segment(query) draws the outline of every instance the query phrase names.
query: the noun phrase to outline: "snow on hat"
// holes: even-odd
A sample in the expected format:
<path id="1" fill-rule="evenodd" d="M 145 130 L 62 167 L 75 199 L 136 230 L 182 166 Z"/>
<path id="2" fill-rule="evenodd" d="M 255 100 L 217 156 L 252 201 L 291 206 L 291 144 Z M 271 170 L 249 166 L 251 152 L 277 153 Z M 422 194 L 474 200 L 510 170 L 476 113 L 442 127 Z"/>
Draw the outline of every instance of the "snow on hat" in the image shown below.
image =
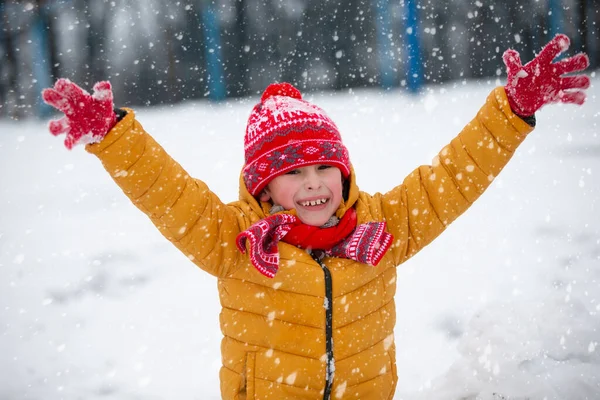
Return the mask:
<path id="1" fill-rule="evenodd" d="M 247 188 L 253 196 L 257 195 L 272 179 L 291 170 L 309 165 L 320 164 L 330 165 L 339 168 L 346 179 L 350 173 L 349 154 L 334 123 L 321 108 L 302 99 L 301 92 L 289 83 L 270 84 L 263 94 L 260 102 L 253 108 L 248 121 L 244 140 L 245 162 L 243 177 Z"/>

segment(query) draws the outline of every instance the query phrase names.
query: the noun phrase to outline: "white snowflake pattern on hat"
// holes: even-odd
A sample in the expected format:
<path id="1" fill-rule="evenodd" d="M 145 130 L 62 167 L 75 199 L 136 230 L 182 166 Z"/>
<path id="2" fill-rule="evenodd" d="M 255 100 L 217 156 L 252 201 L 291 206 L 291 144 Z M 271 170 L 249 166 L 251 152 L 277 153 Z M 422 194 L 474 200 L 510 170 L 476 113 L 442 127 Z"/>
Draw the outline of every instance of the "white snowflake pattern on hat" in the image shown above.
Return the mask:
<path id="1" fill-rule="evenodd" d="M 299 116 L 303 114 L 315 114 L 320 117 L 329 118 L 322 109 L 305 101 L 300 100 L 290 97 L 279 96 L 269 97 L 262 105 L 269 111 L 270 111 L 275 121 L 277 122 L 285 120 L 293 115 Z"/>
<path id="2" fill-rule="evenodd" d="M 247 134 L 249 139 L 251 140 L 261 133 L 263 129 L 262 130 L 262 125 L 268 122 L 269 120 L 267 115 L 265 114 L 258 114 L 258 118 L 248 124 L 247 129 Z"/>

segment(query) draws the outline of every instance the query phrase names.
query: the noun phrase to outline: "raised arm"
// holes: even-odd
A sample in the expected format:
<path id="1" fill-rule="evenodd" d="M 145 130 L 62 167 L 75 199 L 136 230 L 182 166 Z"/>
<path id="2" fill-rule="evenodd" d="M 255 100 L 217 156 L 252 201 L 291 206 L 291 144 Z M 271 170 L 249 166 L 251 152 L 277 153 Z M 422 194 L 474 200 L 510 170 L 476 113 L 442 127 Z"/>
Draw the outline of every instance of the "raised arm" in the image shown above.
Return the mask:
<path id="1" fill-rule="evenodd" d="M 68 80 L 60 79 L 52 89 L 46 89 L 43 93 L 44 100 L 64 113 L 64 117 L 49 124 L 50 131 L 54 134 L 66 133 L 65 145 L 69 148 L 81 143 L 89 143 L 85 149 L 98 157 L 112 178 L 135 205 L 147 215 L 164 236 L 200 267 L 215 276 L 224 276 L 230 273 L 240 253 L 235 249 L 235 239 L 240 230 L 238 226 L 238 213 L 234 208 L 226 206 L 204 183 L 189 176 L 142 127 L 131 110 L 118 122 L 112 104 L 112 92 L 109 82 L 96 83 L 94 95 L 89 94 Z"/>
<path id="2" fill-rule="evenodd" d="M 450 143 L 443 148 L 429 165 L 420 166 L 405 178 L 402 184 L 381 196 L 379 200 L 389 231 L 394 237 L 393 251 L 395 262 L 399 264 L 411 257 L 437 237 L 447 226 L 466 210 L 487 188 L 510 159 L 518 146 L 534 128 L 510 111 L 504 90 L 500 87 L 495 89 L 488 97 L 484 105 L 477 114 Z"/>
<path id="3" fill-rule="evenodd" d="M 507 86 L 495 88 L 473 120 L 446 146 L 438 153 L 431 165 L 418 167 L 397 187 L 379 198 L 383 215 L 395 240 L 393 247 L 395 261 L 399 264 L 419 251 L 436 237 L 483 193 L 511 158 L 517 148 L 535 125 L 534 113 L 545 104 L 559 102 L 581 104 L 585 101 L 585 90 L 590 84 L 589 78 L 583 74 L 565 78 L 564 74 L 585 69 L 589 63 L 587 56 L 582 54 L 554 63 L 553 59 L 568 48 L 569 40 L 565 35 L 557 35 L 540 53 L 534 60 L 523 66 L 516 51 L 508 50 L 503 56 L 508 72 Z"/>

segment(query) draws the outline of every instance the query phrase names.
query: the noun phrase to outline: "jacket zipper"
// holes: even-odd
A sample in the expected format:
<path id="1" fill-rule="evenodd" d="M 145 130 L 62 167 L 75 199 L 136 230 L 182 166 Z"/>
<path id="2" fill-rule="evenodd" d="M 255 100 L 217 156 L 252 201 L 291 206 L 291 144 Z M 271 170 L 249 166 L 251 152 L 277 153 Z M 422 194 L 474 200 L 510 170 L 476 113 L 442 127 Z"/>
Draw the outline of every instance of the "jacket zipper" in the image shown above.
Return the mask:
<path id="1" fill-rule="evenodd" d="M 318 263 L 324 272 L 325 290 L 325 303 L 324 303 L 326 323 L 326 369 L 325 384 L 323 400 L 330 400 L 331 391 L 332 387 L 335 370 L 335 366 L 333 350 L 333 336 L 332 331 L 333 311 L 332 313 L 333 306 L 332 283 L 331 273 L 325 264 L 321 261 L 325 254 L 321 251 L 317 250 L 313 250 L 310 254 L 313 259 Z"/>

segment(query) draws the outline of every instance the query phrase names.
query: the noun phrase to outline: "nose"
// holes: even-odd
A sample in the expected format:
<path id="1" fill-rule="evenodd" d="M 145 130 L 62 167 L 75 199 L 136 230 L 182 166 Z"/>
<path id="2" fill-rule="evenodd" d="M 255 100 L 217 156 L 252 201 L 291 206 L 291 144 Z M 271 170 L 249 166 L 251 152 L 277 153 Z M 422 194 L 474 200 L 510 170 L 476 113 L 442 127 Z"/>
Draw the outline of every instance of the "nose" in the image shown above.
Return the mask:
<path id="1" fill-rule="evenodd" d="M 321 184 L 321 180 L 319 176 L 314 169 L 310 168 L 309 168 L 305 175 L 304 185 L 307 190 L 315 190 L 320 188 Z"/>

